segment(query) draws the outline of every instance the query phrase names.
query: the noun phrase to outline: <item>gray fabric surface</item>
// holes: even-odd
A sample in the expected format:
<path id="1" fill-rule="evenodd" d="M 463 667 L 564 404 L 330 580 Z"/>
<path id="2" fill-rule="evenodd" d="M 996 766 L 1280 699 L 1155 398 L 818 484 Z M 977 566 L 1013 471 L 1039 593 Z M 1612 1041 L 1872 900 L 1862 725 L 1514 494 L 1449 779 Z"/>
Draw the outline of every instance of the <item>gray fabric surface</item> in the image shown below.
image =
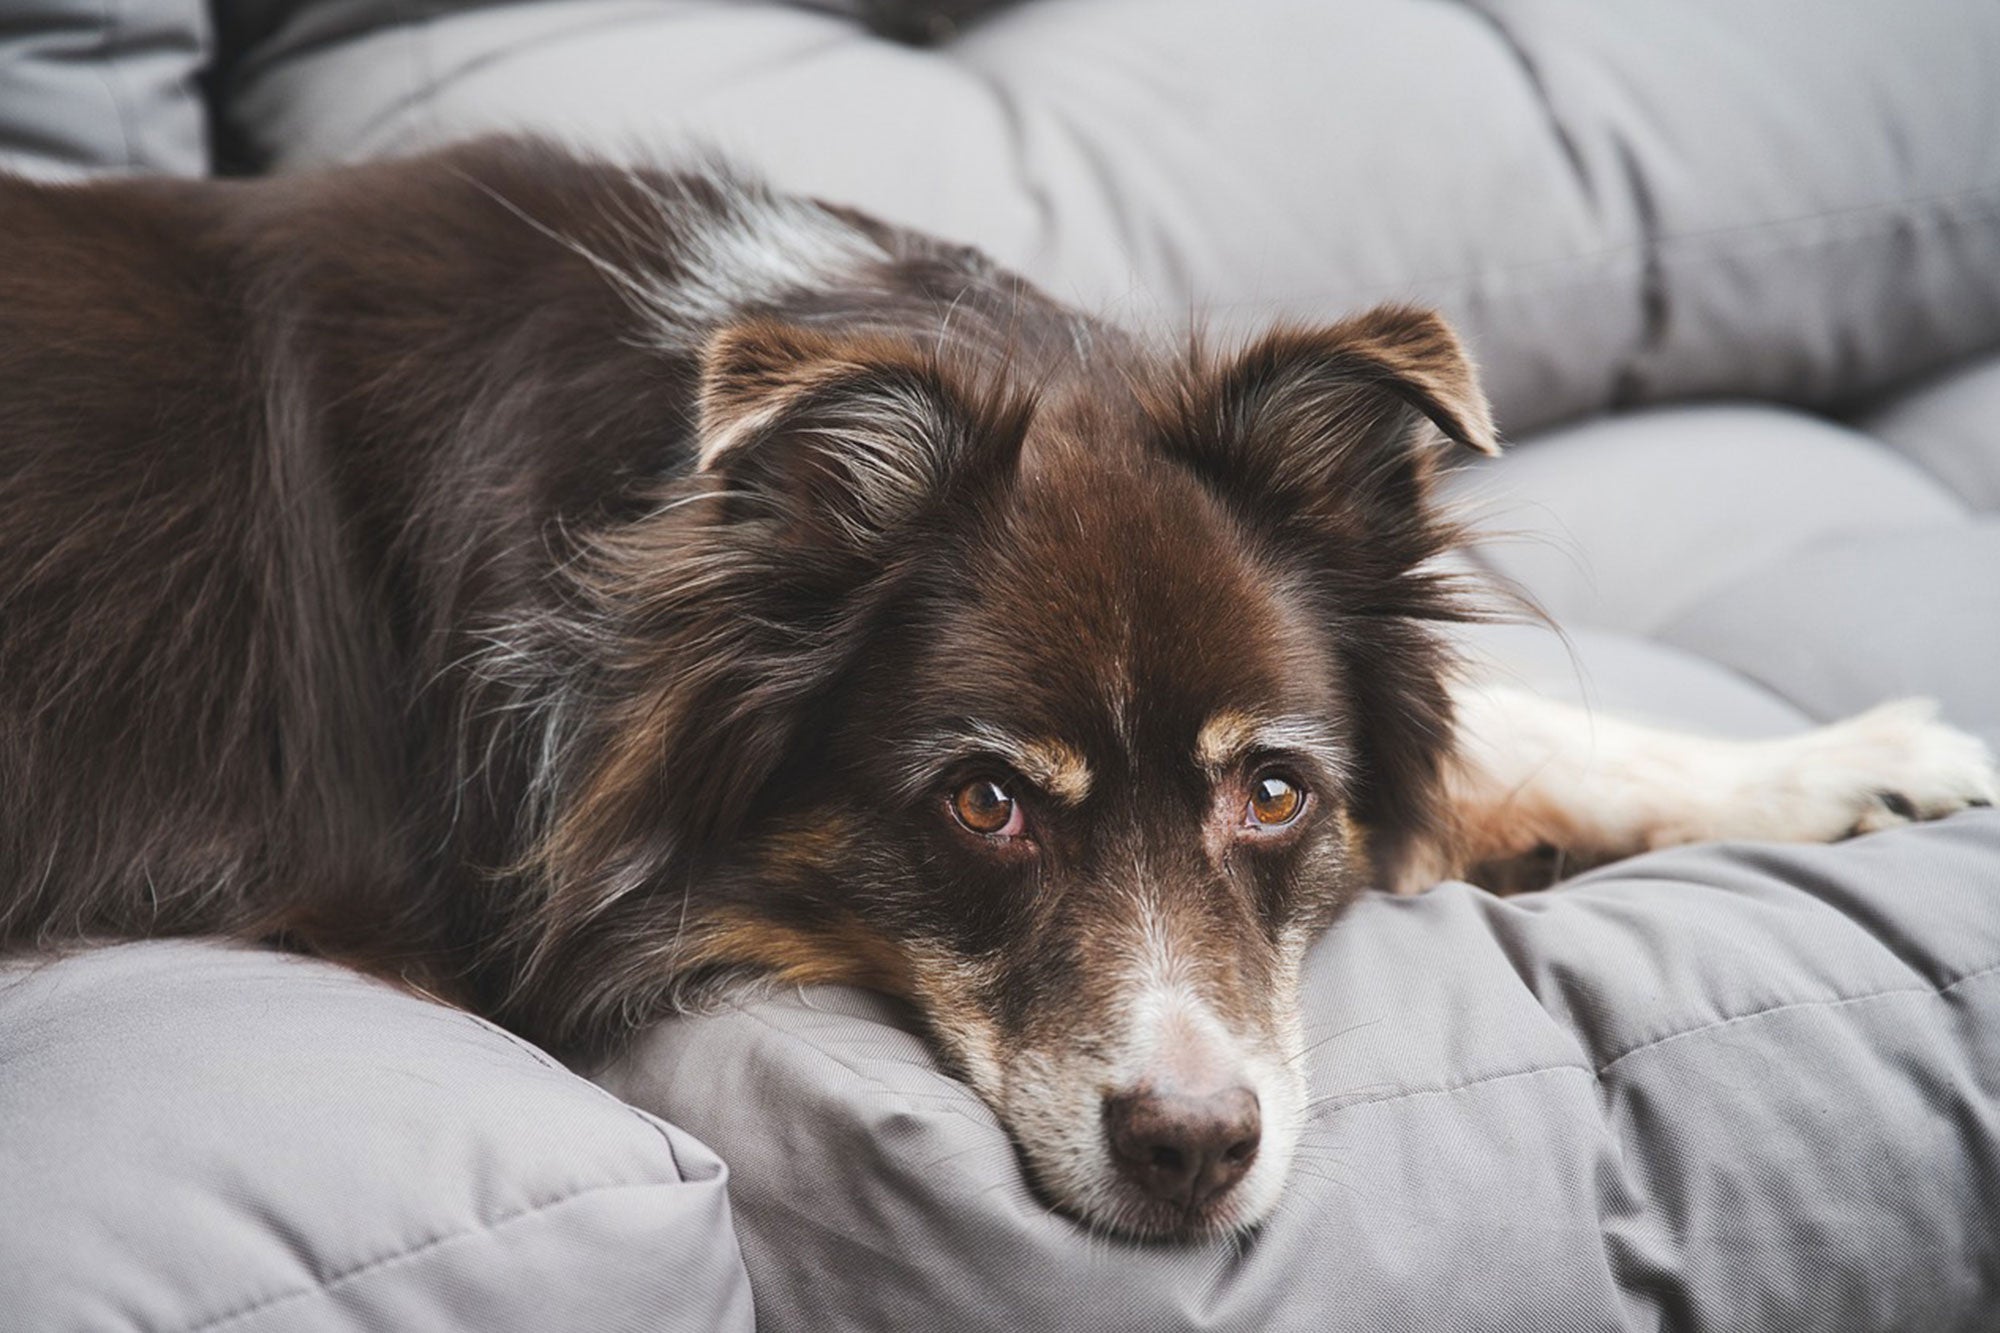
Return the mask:
<path id="1" fill-rule="evenodd" d="M 2000 343 L 2000 9 L 1982 0 L 1780 0 L 1607 6 L 1592 0 L 1492 0 L 1381 6 L 1301 0 L 1025 0 L 927 50 L 896 45 L 821 7 L 724 0 L 584 0 L 407 6 L 347 0 L 325 6 L 343 40 L 267 42 L 231 80 L 227 114 L 256 159 L 282 167 L 392 152 L 485 130 L 532 128 L 619 153 L 678 156 L 694 141 L 716 145 L 778 181 L 983 247 L 1055 291 L 1134 323 L 1177 323 L 1190 314 L 1223 331 L 1283 318 L 1326 319 L 1387 298 L 1437 303 L 1471 334 L 1508 429 L 1517 433 L 1609 406 L 1730 392 L 1830 407 Z"/>
<path id="2" fill-rule="evenodd" d="M 1962 500 L 1984 514 L 2000 512 L 2000 357 L 1975 359 L 1881 405 L 1860 419 L 1859 426 L 1924 466 L 1952 488 Z"/>
<path id="3" fill-rule="evenodd" d="M 2000 726 L 2000 538 L 1981 479 L 2000 462 L 2000 361 L 1986 359 L 1846 426 L 1767 405 L 1711 404 L 1607 416 L 1528 440 L 1507 457 L 1458 472 L 1448 490 L 1482 529 L 1474 560 L 1526 590 L 1577 643 L 1620 644 L 1590 654 L 1605 666 L 1570 687 L 1544 646 L 1525 667 L 1509 656 L 1529 643 L 1517 633 L 1494 660 L 1528 684 L 1618 710 L 1737 734 L 1770 730 L 1756 699 L 1779 701 L 1795 719 L 1832 720 L 1899 696 L 1933 696 L 1957 724 L 1974 730 Z"/>
<path id="4" fill-rule="evenodd" d="M 1938 699 L 1946 715 L 1968 729 L 2000 727 L 2000 516 L 1967 526 L 1827 542 L 1787 555 L 1719 591 L 1663 630 L 1663 639 L 1765 684 L 1818 717 L 1834 717 L 1858 711 L 1886 697 L 1920 694 Z"/>
<path id="5" fill-rule="evenodd" d="M 1312 953 L 1306 994 L 1314 1117 L 1283 1209 L 1244 1246 L 1141 1247 L 1087 1234 L 1036 1204 L 996 1123 L 962 1086 L 940 1075 L 893 1009 L 859 992 L 817 990 L 661 1027 L 603 1081 L 621 1094 L 690 1128 L 733 1164 L 733 1201 L 764 1329 L 1457 1329 L 1991 1330 L 2000 1291 L 2000 814 L 1978 812 L 1833 848 L 1712 847 L 1661 854 L 1588 876 L 1566 890 L 1505 901 L 1453 884 L 1416 898 L 1369 897 Z"/>
<path id="6" fill-rule="evenodd" d="M 0 15 L 0 170 L 41 177 L 70 177 L 104 171 L 147 171 L 186 175 L 203 174 L 208 166 L 207 117 L 196 81 L 213 45 L 210 12 L 202 0 L 12 0 Z"/>
<path id="7" fill-rule="evenodd" d="M 1462 626 L 1453 634 L 1462 654 L 1477 675 L 1608 714 L 1700 733 L 1748 738 L 1780 736 L 1809 726 L 1811 716 L 1787 701 L 1784 696 L 1711 659 L 1648 638 L 1582 627 L 1556 628 L 1527 622 Z"/>
<path id="8" fill-rule="evenodd" d="M 48 964 L 0 963 L 0 1327 L 9 1330 L 465 1330 L 469 1332 L 749 1328 L 749 1291 L 731 1230 L 723 1164 L 686 1133 L 617 1102 L 526 1045 L 477 1020 L 326 964 L 217 944 L 162 943 L 109 948 Z"/>
<path id="9" fill-rule="evenodd" d="M 1525 442 L 1496 464 L 1471 468 L 1455 479 L 1454 497 L 1480 517 L 1484 563 L 1529 588 L 1558 622 L 1653 635 L 1716 590 L 1777 559 L 1830 539 L 1969 524 L 1968 507 L 1921 467 L 1855 430 L 1770 406 L 1735 404 L 1658 409 L 1597 419 Z"/>

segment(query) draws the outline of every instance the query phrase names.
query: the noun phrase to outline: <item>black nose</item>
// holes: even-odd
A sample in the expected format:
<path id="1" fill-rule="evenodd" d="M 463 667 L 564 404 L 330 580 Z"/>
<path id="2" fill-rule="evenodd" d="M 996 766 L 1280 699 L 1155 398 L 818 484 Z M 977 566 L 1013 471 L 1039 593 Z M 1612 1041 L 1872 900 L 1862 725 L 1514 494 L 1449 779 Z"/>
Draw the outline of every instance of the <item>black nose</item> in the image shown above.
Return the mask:
<path id="1" fill-rule="evenodd" d="M 1123 1173 L 1150 1196 L 1188 1208 L 1199 1206 L 1237 1184 L 1255 1160 L 1261 1136 L 1260 1106 L 1254 1091 L 1241 1086 L 1196 1096 L 1166 1091 L 1143 1090 L 1108 1096 L 1103 1109 L 1112 1153 Z"/>

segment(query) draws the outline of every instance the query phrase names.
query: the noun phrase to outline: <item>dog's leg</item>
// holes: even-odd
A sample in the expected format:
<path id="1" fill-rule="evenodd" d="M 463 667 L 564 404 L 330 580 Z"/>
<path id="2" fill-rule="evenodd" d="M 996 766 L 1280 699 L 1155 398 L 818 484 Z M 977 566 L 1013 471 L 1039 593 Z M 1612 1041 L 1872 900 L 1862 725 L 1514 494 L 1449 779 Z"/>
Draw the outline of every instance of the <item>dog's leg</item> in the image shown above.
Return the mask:
<path id="1" fill-rule="evenodd" d="M 1937 722 L 1935 704 L 1918 699 L 1887 704 L 1844 721 L 1775 740 L 1737 741 L 1680 733 L 1609 717 L 1507 688 L 1464 687 L 1455 694 L 1461 738 L 1447 777 L 1448 824 L 1440 844 L 1397 873 L 1395 887 L 1408 892 L 1455 873 L 1506 889 L 1542 884 L 1576 870 L 1662 846 L 1714 839 L 1827 841 L 1995 802 L 2000 793 L 1993 757 L 1979 740 Z"/>

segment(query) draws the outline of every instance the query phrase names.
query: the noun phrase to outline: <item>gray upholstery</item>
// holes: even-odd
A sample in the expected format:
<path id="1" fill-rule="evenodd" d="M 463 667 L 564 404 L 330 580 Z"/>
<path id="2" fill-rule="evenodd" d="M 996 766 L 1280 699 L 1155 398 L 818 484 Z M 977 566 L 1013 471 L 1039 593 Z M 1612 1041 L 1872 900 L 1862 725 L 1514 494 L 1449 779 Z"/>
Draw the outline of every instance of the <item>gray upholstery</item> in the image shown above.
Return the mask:
<path id="1" fill-rule="evenodd" d="M 1468 648 L 1506 676 L 1593 705 L 1741 735 L 1771 735 L 1904 693 L 1938 695 L 1956 722 L 2000 736 L 2000 10 L 1985 0 L 1693 0 L 1662 6 L 1533 0 L 1388 5 L 1287 0 L 1021 0 L 924 49 L 882 41 L 847 0 L 222 0 L 218 117 L 257 165 L 279 170 L 400 151 L 489 129 L 534 129 L 612 153 L 673 157 L 710 143 L 793 186 L 983 246 L 1055 291 L 1134 325 L 1327 319 L 1383 298 L 1438 303 L 1470 332 L 1515 449 L 1453 481 L 1454 497 L 1488 515 L 1474 560 L 1533 593 L 1563 627 L 1469 630 Z M 1979 813 L 1829 849 L 1702 848 L 1606 870 L 1563 892 L 1502 902 L 1455 884 L 1410 901 L 1371 897 L 1314 952 L 1308 998 L 1318 1110 L 1286 1209 L 1243 1246 L 1141 1248 L 1087 1235 L 1035 1203 L 992 1116 L 933 1066 L 902 1013 L 861 993 L 817 990 L 659 1027 L 604 1082 L 729 1160 L 737 1228 L 762 1326 L 779 1328 L 1980 1329 L 2000 1306 L 2000 816 Z M 0 1319 L 28 1311 L 27 1327 L 661 1327 L 747 1319 L 714 1159 L 682 1133 L 630 1114 L 481 1024 L 313 965 L 192 945 L 67 961 L 0 987 Z M 74 79 L 54 120 L 40 92 L 100 61 L 14 78 L 23 32 L 47 51 L 48 24 L 0 23 L 0 133 L 37 123 L 36 161 L 191 168 L 189 106 L 168 96 L 208 42 L 193 2 L 107 8 L 33 5 L 105 40 L 104 88 Z M 159 112 L 121 157 L 106 110 L 135 24 Z"/>
<path id="2" fill-rule="evenodd" d="M 1962 727 L 2000 731 L 2000 579 L 2000 514 L 1982 479 L 2000 455 L 2000 380 L 1982 372 L 2000 361 L 1982 361 L 1935 388 L 1922 388 L 1853 426 L 1768 406 L 1739 404 L 1660 408 L 1588 421 L 1524 441 L 1508 458 L 1463 470 L 1454 480 L 1452 499 L 1483 518 L 1477 561 L 1524 588 L 1572 635 L 1592 633 L 1646 645 L 1666 675 L 1629 685 L 1580 664 L 1571 683 L 1532 631 L 1468 636 L 1502 667 L 1539 686 L 1706 729 L 1737 732 L 1742 709 L 1774 695 L 1806 719 L 1831 720 L 1896 696 L 1931 695 Z M 1712 689 L 1715 665 L 1732 679 Z M 1976 414 L 1981 392 L 1993 410 Z"/>
<path id="3" fill-rule="evenodd" d="M 1991 1329 L 2000 1294 L 2000 814 L 1980 812 L 1835 848 L 1699 848 L 1660 854 L 1588 876 L 1563 891 L 1503 900 L 1454 884 L 1415 898 L 1370 897 L 1310 955 L 1306 1018 L 1314 1109 L 1282 1211 L 1248 1243 L 1143 1247 L 1086 1235 L 1032 1198 L 996 1121 L 962 1086 L 941 1075 L 896 1012 L 864 993 L 818 990 L 658 1028 L 605 1082 L 625 1096 L 686 1126 L 732 1162 L 734 1202 L 762 1328 L 1401 1330 L 1687 1329 L 1849 1333 Z"/>
<path id="4" fill-rule="evenodd" d="M 11 0 L 0 20 L 0 170 L 45 177 L 66 177 L 101 171 L 143 171 L 199 176 L 208 167 L 208 119 L 197 80 L 213 46 L 210 14 L 204 0 Z"/>
<path id="5" fill-rule="evenodd" d="M 323 963 L 217 944 L 163 943 L 113 947 L 38 966 L 22 960 L 0 965 L 0 1328 L 11 1330 L 415 1330 L 544 1333 L 557 1329 L 744 1329 L 751 1325 L 748 1287 L 732 1235 L 723 1164 L 688 1134 L 606 1096 L 524 1043 L 482 1022 Z"/>
<path id="6" fill-rule="evenodd" d="M 705 140 L 761 167 L 776 180 L 983 246 L 1057 292 L 1140 322 L 1199 314 L 1221 328 L 1330 315 L 1387 298 L 1438 303 L 1467 329 L 1488 369 L 1503 425 L 1515 433 L 1606 406 L 1730 392 L 1828 406 L 1993 345 L 2000 318 L 1999 10 L 1982 0 L 1691 0 L 1667 6 L 1604 5 L 1597 0 L 1497 0 L 1381 6 L 1308 0 L 1045 0 L 1006 7 L 937 48 L 910 50 L 820 9 L 751 0 L 585 0 L 485 5 L 339 0 L 328 13 L 376 12 L 376 29 L 334 44 L 278 39 L 232 86 L 234 124 L 262 160 L 278 167 L 389 152 L 492 128 L 536 128 L 623 153 L 674 153 Z"/>

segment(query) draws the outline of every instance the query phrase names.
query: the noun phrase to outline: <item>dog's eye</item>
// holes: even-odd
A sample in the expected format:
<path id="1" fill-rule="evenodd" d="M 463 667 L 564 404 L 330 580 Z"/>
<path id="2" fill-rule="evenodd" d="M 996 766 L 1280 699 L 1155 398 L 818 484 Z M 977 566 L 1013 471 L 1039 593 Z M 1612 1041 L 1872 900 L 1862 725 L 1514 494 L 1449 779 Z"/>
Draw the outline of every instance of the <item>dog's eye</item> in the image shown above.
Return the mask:
<path id="1" fill-rule="evenodd" d="M 1006 837 L 1016 836 L 1022 831 L 1025 821 L 1020 806 L 999 783 L 990 779 L 980 779 L 965 783 L 954 795 L 951 803 L 953 812 L 958 821 L 970 831 L 987 836 Z"/>
<path id="2" fill-rule="evenodd" d="M 1258 777 L 1253 785 L 1246 812 L 1246 824 L 1254 827 L 1273 828 L 1287 825 L 1297 818 L 1305 806 L 1306 798 L 1303 789 L 1286 777 L 1273 773 L 1267 773 Z"/>

